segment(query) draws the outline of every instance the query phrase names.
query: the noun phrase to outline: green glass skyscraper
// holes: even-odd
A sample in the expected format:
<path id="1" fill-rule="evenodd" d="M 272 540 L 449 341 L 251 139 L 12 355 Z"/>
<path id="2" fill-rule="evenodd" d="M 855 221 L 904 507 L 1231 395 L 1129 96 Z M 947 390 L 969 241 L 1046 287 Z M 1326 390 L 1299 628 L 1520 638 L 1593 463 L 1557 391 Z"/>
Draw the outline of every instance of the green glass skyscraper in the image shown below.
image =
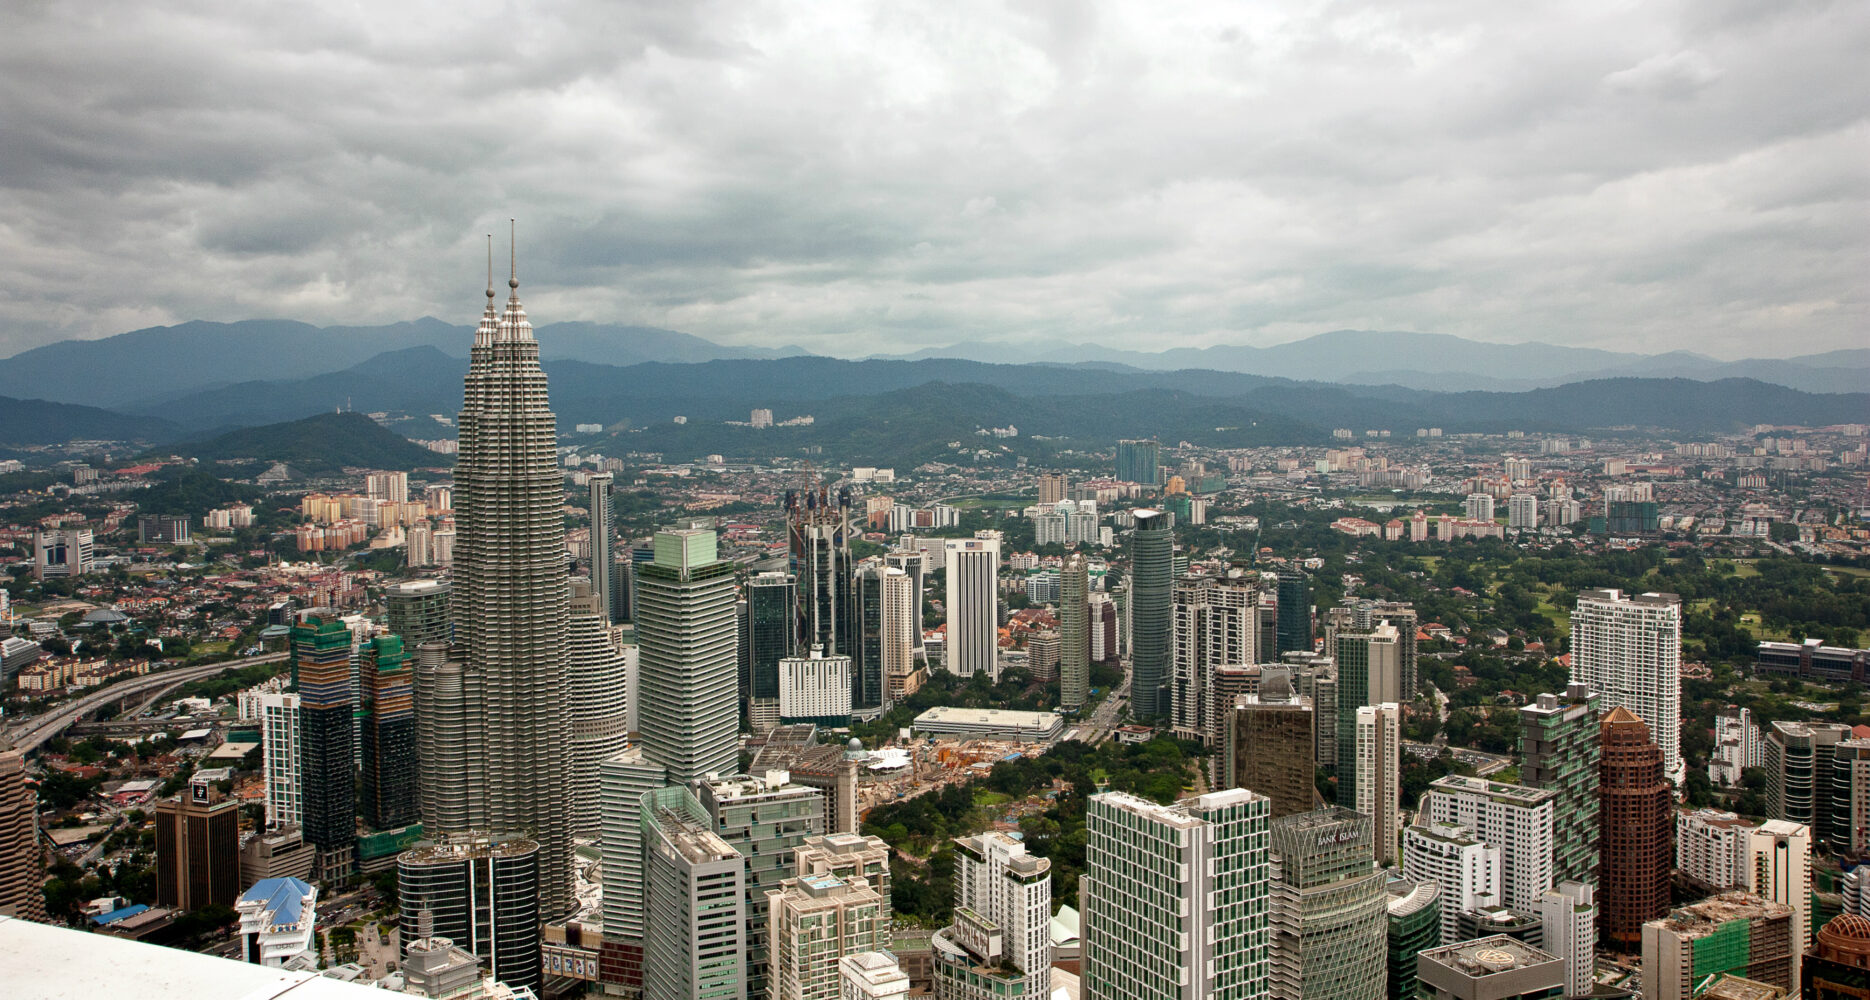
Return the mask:
<path id="1" fill-rule="evenodd" d="M 1557 791 L 1559 796 L 1554 809 L 1554 850 L 1553 881 L 1595 882 L 1598 862 L 1599 826 L 1600 733 L 1598 696 L 1583 684 L 1571 684 L 1563 695 L 1541 694 L 1520 710 L 1522 729 L 1519 746 L 1522 761 L 1521 780 L 1526 786 Z"/>
<path id="2" fill-rule="evenodd" d="M 1154 439 L 1144 440 L 1120 440 L 1116 447 L 1116 478 L 1120 481 L 1150 486 L 1161 486 L 1161 444 Z"/>

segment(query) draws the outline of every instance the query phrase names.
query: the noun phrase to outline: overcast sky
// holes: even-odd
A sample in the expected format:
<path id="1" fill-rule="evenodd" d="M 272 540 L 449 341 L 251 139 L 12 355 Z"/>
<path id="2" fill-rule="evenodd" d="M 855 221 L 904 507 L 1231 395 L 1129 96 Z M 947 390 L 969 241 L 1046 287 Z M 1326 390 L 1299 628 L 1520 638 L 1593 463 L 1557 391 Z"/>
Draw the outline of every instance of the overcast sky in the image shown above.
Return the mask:
<path id="1" fill-rule="evenodd" d="M 484 236 L 519 216 L 522 292 L 536 323 L 577 319 L 663 326 L 723 341 L 860 356 L 972 340 L 1060 340 L 1142 348 L 1275 343 L 1338 328 L 1409 330 L 1644 351 L 1688 349 L 1725 357 L 1790 355 L 1870 344 L 1870 3 L 1858 0 L 1283 3 L 834 3 L 266 3 L 24 0 L 10 5 L 0 68 L 0 352 L 191 319 L 292 318 L 317 323 L 378 323 L 429 315 L 471 325 L 482 306 Z"/>

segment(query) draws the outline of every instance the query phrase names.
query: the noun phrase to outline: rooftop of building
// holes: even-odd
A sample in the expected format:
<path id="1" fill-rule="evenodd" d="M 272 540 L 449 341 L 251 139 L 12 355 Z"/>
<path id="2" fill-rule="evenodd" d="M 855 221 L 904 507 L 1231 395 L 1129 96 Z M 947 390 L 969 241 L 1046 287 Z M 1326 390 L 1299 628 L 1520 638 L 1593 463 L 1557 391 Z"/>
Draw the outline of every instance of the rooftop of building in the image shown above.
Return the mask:
<path id="1" fill-rule="evenodd" d="M 1542 803 L 1554 801 L 1558 797 L 1559 791 L 1491 781 L 1477 776 L 1448 775 L 1431 783 L 1430 789 L 1465 794 L 1481 794 L 1493 799 L 1521 806 L 1536 806 Z"/>
<path id="2" fill-rule="evenodd" d="M 1126 792 L 1114 791 L 1099 793 L 1098 798 L 1112 805 L 1178 829 L 1193 829 L 1207 822 L 1194 813 L 1199 810 L 1220 809 L 1257 800 L 1266 801 L 1265 797 L 1244 788 L 1235 788 L 1183 799 L 1172 804 L 1162 805 Z"/>
<path id="3" fill-rule="evenodd" d="M 268 915 L 268 924 L 280 928 L 297 927 L 305 916 L 304 908 L 308 897 L 315 899 L 316 890 L 309 884 L 295 877 L 286 876 L 259 880 L 238 898 L 237 907 L 243 904 L 256 906 L 259 912 Z"/>
<path id="4" fill-rule="evenodd" d="M 1668 916 L 1648 923 L 1685 937 L 1697 938 L 1712 934 L 1729 921 L 1747 919 L 1786 917 L 1794 913 L 1790 907 L 1747 892 L 1733 891 L 1715 895 L 1696 903 L 1673 910 Z"/>
<path id="5" fill-rule="evenodd" d="M 1712 809 L 1701 809 L 1681 814 L 1686 818 L 1702 825 L 1723 828 L 1735 828 L 1750 829 L 1755 826 L 1752 821 L 1741 818 L 1735 813 Z"/>
<path id="6" fill-rule="evenodd" d="M 448 863 L 483 857 L 517 857 L 539 850 L 538 842 L 523 838 L 498 839 L 487 835 L 476 835 L 467 837 L 453 838 L 430 844 L 420 844 L 404 852 L 399 859 L 401 863 L 411 865 Z"/>
<path id="7" fill-rule="evenodd" d="M 7 955 L 6 982 L 9 997 L 134 997 L 145 1000 L 366 1000 L 386 994 L 369 986 L 346 983 L 313 972 L 279 969 L 102 934 L 94 934 L 0 915 L 0 954 Z"/>
<path id="8" fill-rule="evenodd" d="M 959 724 L 1046 729 L 1060 724 L 1060 716 L 1052 712 L 1021 711 L 1008 709 L 991 709 L 938 706 L 927 710 L 914 719 L 914 725 L 939 724 Z"/>
<path id="9" fill-rule="evenodd" d="M 1502 934 L 1427 950 L 1419 954 L 1421 959 L 1452 969 L 1465 976 L 1478 978 L 1535 966 L 1562 962 L 1557 956 Z"/>
<path id="10" fill-rule="evenodd" d="M 1388 916 L 1401 917 L 1416 913 L 1438 902 L 1440 898 L 1440 885 L 1432 880 L 1419 881 L 1392 875 L 1386 884 Z"/>
<path id="11" fill-rule="evenodd" d="M 1698 1000 L 1780 1000 L 1788 995 L 1784 988 L 1728 974 L 1723 974 L 1696 995 Z"/>
<path id="12" fill-rule="evenodd" d="M 739 852 L 706 826 L 687 814 L 663 807 L 656 812 L 656 819 L 664 839 L 690 863 L 696 865 L 740 858 Z"/>

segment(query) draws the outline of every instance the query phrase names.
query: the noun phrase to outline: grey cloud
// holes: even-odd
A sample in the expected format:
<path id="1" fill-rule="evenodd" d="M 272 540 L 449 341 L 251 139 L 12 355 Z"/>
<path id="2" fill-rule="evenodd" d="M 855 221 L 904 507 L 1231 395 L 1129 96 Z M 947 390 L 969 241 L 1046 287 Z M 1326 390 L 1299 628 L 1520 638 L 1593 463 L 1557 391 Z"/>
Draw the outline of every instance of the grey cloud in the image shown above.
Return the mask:
<path id="1" fill-rule="evenodd" d="M 1703 350 L 1729 356 L 1826 350 L 1862 343 L 1870 188 L 1870 81 L 1857 65 L 1870 45 L 1870 10 L 1858 3 L 1702 3 L 1607 12 L 1560 4 L 1334 2 L 1324 5 L 639 3 L 383 3 L 368 10 L 95 0 L 19 10 L 0 68 L 0 251 L 19 264 L 0 277 L 0 352 L 159 322 L 280 315 L 316 322 L 377 322 L 434 314 L 467 322 L 478 309 L 483 235 L 519 216 L 528 305 L 539 318 L 651 323 L 733 343 L 796 344 L 832 352 L 906 351 L 950 341 L 1049 338 L 1149 347 L 1269 342 L 1340 327 L 1431 330 L 1488 339 Z"/>

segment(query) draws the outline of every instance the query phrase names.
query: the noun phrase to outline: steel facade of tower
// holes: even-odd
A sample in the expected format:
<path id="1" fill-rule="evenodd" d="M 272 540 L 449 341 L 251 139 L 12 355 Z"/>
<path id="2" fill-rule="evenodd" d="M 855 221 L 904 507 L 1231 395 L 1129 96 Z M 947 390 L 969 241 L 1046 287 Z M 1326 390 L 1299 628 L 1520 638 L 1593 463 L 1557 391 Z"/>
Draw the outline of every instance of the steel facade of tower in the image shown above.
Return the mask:
<path id="1" fill-rule="evenodd" d="M 612 612 L 616 570 L 613 551 L 614 529 L 612 500 L 614 476 L 608 472 L 591 474 L 587 480 L 590 492 L 590 547 L 591 551 L 590 572 L 593 593 L 597 599 L 597 607 L 609 625 Z"/>
<path id="2" fill-rule="evenodd" d="M 1281 654 L 1292 651 L 1314 652 L 1314 647 L 1311 618 L 1311 595 L 1308 578 L 1301 570 L 1285 569 L 1278 572 L 1277 593 L 1277 653 Z"/>
<path id="3" fill-rule="evenodd" d="M 796 625 L 798 590 L 796 579 L 791 573 L 763 572 L 749 580 L 746 589 L 747 613 L 746 645 L 748 714 L 754 720 L 777 719 L 779 691 L 779 662 L 799 654 L 798 631 Z"/>
<path id="4" fill-rule="evenodd" d="M 351 678 L 351 631 L 342 621 L 314 616 L 308 616 L 290 631 L 295 683 L 300 697 L 300 742 L 304 840 L 317 846 L 319 878 L 346 878 L 352 872 L 356 810 L 353 762 L 354 723 Z"/>
<path id="5" fill-rule="evenodd" d="M 390 584 L 384 590 L 385 622 L 389 632 L 401 638 L 405 653 L 411 654 L 422 643 L 434 641 L 452 642 L 454 638 L 453 621 L 450 612 L 452 586 L 446 581 L 428 579 Z"/>
<path id="6" fill-rule="evenodd" d="M 1059 629 L 1060 648 L 1059 669 L 1059 704 L 1062 709 L 1079 709 L 1089 698 L 1089 676 L 1090 639 L 1088 565 L 1083 554 L 1074 552 L 1066 557 L 1060 573 Z"/>
<path id="7" fill-rule="evenodd" d="M 1142 509 L 1134 513 L 1130 599 L 1132 684 L 1131 695 L 1132 710 L 1138 719 L 1152 719 L 1166 712 L 1165 688 L 1169 680 L 1172 629 L 1171 610 L 1173 579 L 1173 533 L 1166 516 L 1159 510 Z"/>
<path id="8" fill-rule="evenodd" d="M 492 287 L 472 348 L 459 419 L 454 498 L 458 534 L 454 554 L 454 616 L 466 648 L 466 669 L 480 675 L 485 691 L 485 758 L 487 825 L 496 835 L 525 835 L 539 842 L 540 909 L 550 918 L 565 912 L 570 902 L 571 874 L 569 741 L 568 595 L 563 523 L 564 483 L 556 456 L 556 425 L 532 327 L 519 300 L 515 272 L 504 312 L 496 312 Z"/>
<path id="9" fill-rule="evenodd" d="M 362 736 L 362 814 L 366 824 L 375 830 L 387 830 L 420 821 L 416 727 L 412 665 L 399 636 L 389 635 L 373 638 L 361 651 L 362 687 L 365 711 Z"/>
<path id="10" fill-rule="evenodd" d="M 843 652 L 851 657 L 851 707 L 853 712 L 873 714 L 888 702 L 884 670 L 884 590 L 885 566 L 873 564 L 856 571 L 852 584 L 852 606 L 847 619 L 849 640 Z"/>

